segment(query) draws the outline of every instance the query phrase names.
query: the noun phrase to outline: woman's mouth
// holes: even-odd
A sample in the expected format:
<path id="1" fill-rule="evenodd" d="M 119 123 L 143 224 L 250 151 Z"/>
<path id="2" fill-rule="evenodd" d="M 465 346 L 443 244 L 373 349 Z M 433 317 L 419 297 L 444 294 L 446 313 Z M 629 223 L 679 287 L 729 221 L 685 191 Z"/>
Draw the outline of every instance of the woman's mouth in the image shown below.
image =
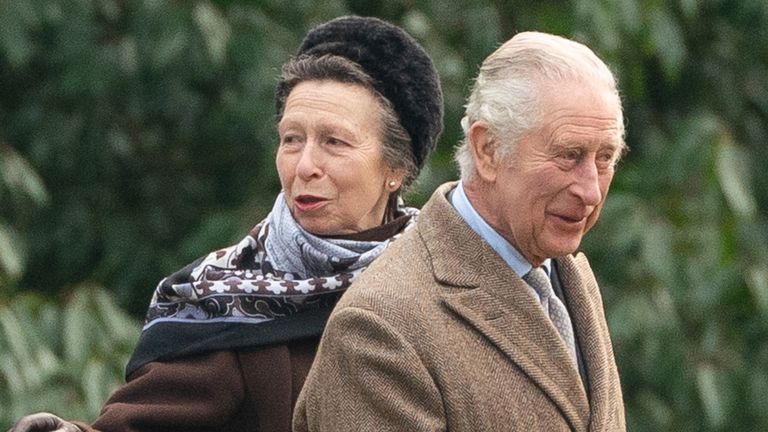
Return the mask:
<path id="1" fill-rule="evenodd" d="M 307 212 L 315 210 L 325 205 L 329 201 L 322 197 L 311 195 L 298 195 L 294 200 L 294 204 L 296 209 L 303 212 Z"/>

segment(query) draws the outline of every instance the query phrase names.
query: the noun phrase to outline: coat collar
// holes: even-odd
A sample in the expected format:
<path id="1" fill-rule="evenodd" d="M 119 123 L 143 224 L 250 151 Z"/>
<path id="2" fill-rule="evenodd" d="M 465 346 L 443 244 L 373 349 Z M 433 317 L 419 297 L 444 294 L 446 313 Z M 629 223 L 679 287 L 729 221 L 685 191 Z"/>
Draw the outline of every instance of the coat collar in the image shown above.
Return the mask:
<path id="1" fill-rule="evenodd" d="M 559 275 L 569 307 L 577 339 L 582 347 L 583 358 L 590 382 L 590 430 L 598 431 L 605 430 L 611 413 L 611 401 L 620 400 L 620 395 L 612 394 L 616 387 L 611 384 L 611 376 L 615 363 L 598 285 L 585 255 L 580 253 L 573 257 L 567 257 L 557 260 Z"/>
<path id="2" fill-rule="evenodd" d="M 561 410 L 574 430 L 586 430 L 590 420 L 590 405 L 577 369 L 573 364 L 566 347 L 553 326 L 529 291 L 527 286 L 481 238 L 468 227 L 446 199 L 446 195 L 456 184 L 450 183 L 440 186 L 421 212 L 417 227 L 430 255 L 435 279 L 446 287 L 441 293 L 443 304 L 474 327 L 496 346 L 543 390 Z M 585 342 L 597 341 L 603 336 L 598 307 L 593 300 L 597 287 L 586 260 L 581 254 L 578 258 L 566 257 L 557 260 L 570 309 L 580 344 L 586 346 Z M 604 385 L 607 372 L 605 353 L 591 344 L 584 354 L 587 371 L 590 377 L 593 408 L 598 420 L 608 397 Z M 587 285 L 587 289 L 579 289 L 583 285 Z"/>

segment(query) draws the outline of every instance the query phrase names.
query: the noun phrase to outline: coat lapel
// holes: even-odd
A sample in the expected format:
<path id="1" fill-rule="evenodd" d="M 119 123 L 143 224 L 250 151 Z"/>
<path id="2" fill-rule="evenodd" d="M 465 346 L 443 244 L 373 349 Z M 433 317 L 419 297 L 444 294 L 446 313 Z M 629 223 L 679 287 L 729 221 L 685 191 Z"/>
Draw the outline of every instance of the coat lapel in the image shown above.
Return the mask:
<path id="1" fill-rule="evenodd" d="M 537 384 L 561 410 L 574 430 L 585 430 L 589 421 L 589 405 L 581 379 L 566 347 L 548 318 L 530 293 L 525 283 L 506 264 L 498 254 L 473 231 L 452 208 L 445 195 L 455 184 L 449 184 L 439 188 L 420 214 L 418 224 L 420 234 L 431 256 L 434 276 L 445 288 L 441 294 L 444 304 L 460 318 L 466 321 L 482 334 Z"/>
<path id="2" fill-rule="evenodd" d="M 582 350 L 585 366 L 590 384 L 590 431 L 606 430 L 608 418 L 613 411 L 612 404 L 616 401 L 615 387 L 611 380 L 611 375 L 615 363 L 610 347 L 610 340 L 598 286 L 587 260 L 583 254 L 579 254 L 574 257 L 566 256 L 557 260 L 559 273 L 577 337 Z"/>

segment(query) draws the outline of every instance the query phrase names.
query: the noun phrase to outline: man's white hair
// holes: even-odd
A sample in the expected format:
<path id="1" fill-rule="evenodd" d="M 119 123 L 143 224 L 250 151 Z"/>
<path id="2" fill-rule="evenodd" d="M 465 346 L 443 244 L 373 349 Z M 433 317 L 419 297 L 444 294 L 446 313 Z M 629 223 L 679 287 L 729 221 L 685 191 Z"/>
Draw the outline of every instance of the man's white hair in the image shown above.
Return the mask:
<path id="1" fill-rule="evenodd" d="M 468 182 L 476 175 L 476 169 L 469 142 L 469 131 L 472 124 L 478 121 L 489 123 L 491 136 L 496 146 L 497 157 L 501 160 L 508 160 L 517 141 L 532 129 L 539 126 L 542 114 L 539 104 L 542 84 L 566 81 L 589 82 L 605 86 L 615 95 L 620 138 L 624 137 L 623 115 L 616 80 L 607 65 L 583 44 L 558 36 L 536 32 L 524 32 L 516 35 L 501 46 L 483 62 L 465 107 L 465 115 L 461 121 L 464 138 L 457 148 L 454 157 L 459 166 L 462 180 Z"/>

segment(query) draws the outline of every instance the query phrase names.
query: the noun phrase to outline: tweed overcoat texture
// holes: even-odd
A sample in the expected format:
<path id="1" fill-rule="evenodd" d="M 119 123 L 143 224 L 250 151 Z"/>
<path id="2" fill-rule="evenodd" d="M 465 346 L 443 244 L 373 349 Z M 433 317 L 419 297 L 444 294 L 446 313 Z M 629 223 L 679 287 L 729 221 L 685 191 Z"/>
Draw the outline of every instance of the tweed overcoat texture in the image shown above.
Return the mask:
<path id="1" fill-rule="evenodd" d="M 625 418 L 621 389 L 598 286 L 584 254 L 556 258 L 559 276 L 583 356 L 590 386 L 588 395 L 563 341 L 522 280 L 506 264 L 457 214 L 445 196 L 456 184 L 450 182 L 438 188 L 421 213 L 417 227 L 398 240 L 349 289 L 331 315 L 314 362 L 298 400 L 293 420 L 294 432 L 319 431 L 625 431 Z"/>

